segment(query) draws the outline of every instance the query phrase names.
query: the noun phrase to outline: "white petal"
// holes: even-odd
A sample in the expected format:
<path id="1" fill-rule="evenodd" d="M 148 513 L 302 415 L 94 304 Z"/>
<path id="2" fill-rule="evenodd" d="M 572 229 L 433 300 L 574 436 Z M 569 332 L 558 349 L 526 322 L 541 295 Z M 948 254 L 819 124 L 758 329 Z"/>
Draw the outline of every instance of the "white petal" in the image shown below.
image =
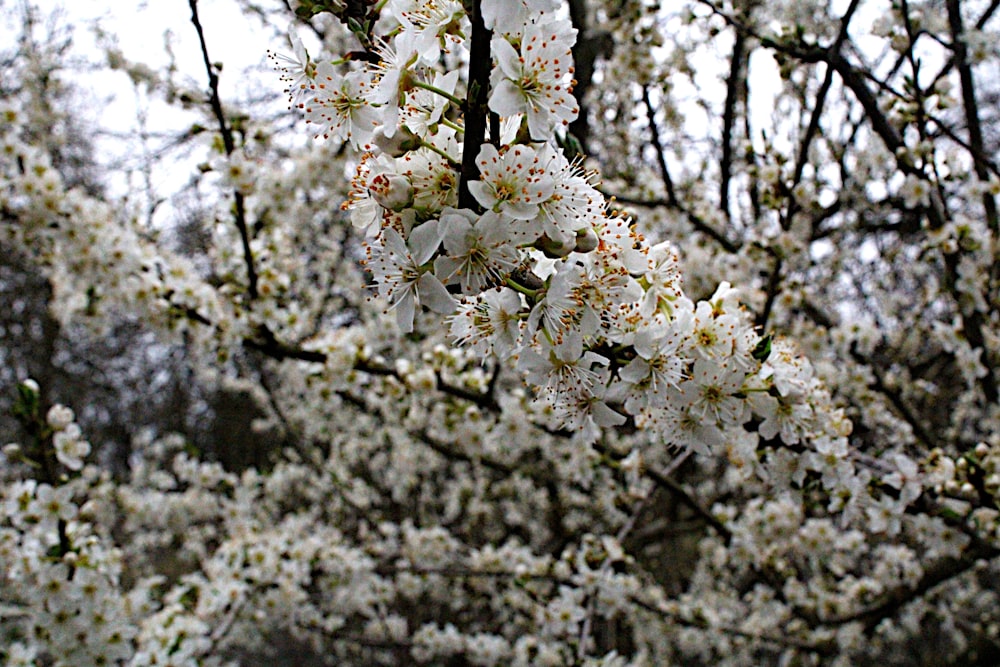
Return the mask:
<path id="1" fill-rule="evenodd" d="M 468 182 L 469 191 L 476 199 L 479 204 L 488 209 L 490 209 L 495 205 L 497 201 L 494 190 L 481 180 L 477 180 Z"/>
<path id="2" fill-rule="evenodd" d="M 517 78 L 521 75 L 521 71 L 520 56 L 511 44 L 504 37 L 495 35 L 491 41 L 491 50 L 499 68 L 506 77 Z"/>
<path id="3" fill-rule="evenodd" d="M 597 401 L 592 406 L 592 415 L 595 422 L 602 427 L 607 427 L 621 425 L 626 421 L 626 417 L 616 412 L 609 407 L 602 401 Z"/>
<path id="4" fill-rule="evenodd" d="M 529 110 L 529 106 L 525 97 L 522 92 L 513 82 L 508 79 L 504 79 L 495 87 L 488 104 L 489 108 L 502 117 L 509 117 Z"/>
<path id="5" fill-rule="evenodd" d="M 441 233 L 441 227 L 438 220 L 430 220 L 414 228 L 411 232 L 409 240 L 409 245 L 412 250 L 412 254 L 414 261 L 418 266 L 423 264 L 429 260 L 437 250 L 442 240 Z"/>
<path id="6" fill-rule="evenodd" d="M 442 314 L 449 314 L 453 312 L 456 306 L 456 302 L 437 277 L 430 273 L 424 273 L 417 282 L 417 285 L 422 303 L 432 310 Z"/>
<path id="7" fill-rule="evenodd" d="M 398 301 L 391 307 L 396 310 L 397 325 L 403 333 L 408 333 L 412 332 L 415 306 L 413 293 L 412 290 L 407 290 L 399 301 Z"/>

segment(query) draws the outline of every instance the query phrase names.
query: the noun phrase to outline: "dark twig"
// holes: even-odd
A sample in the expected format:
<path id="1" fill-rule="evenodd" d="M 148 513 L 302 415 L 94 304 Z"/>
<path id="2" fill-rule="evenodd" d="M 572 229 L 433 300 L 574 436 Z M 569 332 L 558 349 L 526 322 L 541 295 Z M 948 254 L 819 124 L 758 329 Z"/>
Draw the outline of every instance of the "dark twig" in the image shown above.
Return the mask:
<path id="1" fill-rule="evenodd" d="M 203 28 L 198 15 L 197 0 L 188 0 L 192 13 L 191 20 L 198 34 L 203 60 L 209 79 L 209 101 L 213 114 L 217 121 L 227 157 L 231 156 L 236 149 L 232 129 L 227 121 L 218 90 L 218 74 L 210 59 Z M 244 196 L 238 191 L 234 191 L 235 207 L 235 223 L 240 234 L 247 273 L 247 293 L 252 301 L 258 297 L 258 279 L 251 248 L 249 230 L 247 223 Z"/>
<path id="2" fill-rule="evenodd" d="M 663 145 L 655 118 L 655 110 L 649 95 L 648 87 L 644 86 L 642 92 L 650 133 L 651 141 L 656 157 L 662 180 L 667 193 L 666 203 L 668 207 L 684 213 L 688 220 L 696 230 L 701 232 L 718 242 L 723 249 L 733 254 L 739 249 L 739 245 L 730 240 L 698 216 L 688 211 L 678 199 L 665 157 Z M 624 198 L 620 201 L 626 202 Z"/>
<path id="3" fill-rule="evenodd" d="M 965 41 L 965 32 L 960 6 L 958 0 L 948 0 L 947 5 L 952 46 L 959 73 L 966 124 L 972 156 L 986 155 L 984 140 L 972 68 L 968 60 L 968 50 Z M 994 236 L 1000 234 L 1000 223 L 995 199 L 989 192 L 983 192 L 982 199 L 987 225 Z M 973 165 L 979 181 L 988 181 L 990 177 L 989 171 L 980 159 L 975 159 Z M 993 278 L 1000 276 L 1000 271 L 994 261 Z"/>
<path id="4" fill-rule="evenodd" d="M 978 539 L 961 558 L 944 558 L 927 567 L 919 582 L 915 586 L 904 585 L 889 591 L 876 603 L 851 614 L 824 621 L 824 625 L 841 625 L 859 621 L 869 628 L 873 628 L 882 620 L 896 614 L 904 605 L 921 597 L 937 586 L 964 574 L 973 568 L 979 561 L 995 558 L 1000 554 L 1000 550 Z"/>
<path id="5" fill-rule="evenodd" d="M 936 447 L 936 441 L 924 427 L 917 417 L 907 404 L 899 391 L 889 386 L 885 381 L 882 371 L 869 360 L 864 358 L 857 352 L 852 349 L 852 356 L 857 363 L 867 366 L 871 370 L 874 380 L 870 386 L 888 399 L 890 403 L 896 411 L 910 426 L 914 435 L 928 451 Z"/>

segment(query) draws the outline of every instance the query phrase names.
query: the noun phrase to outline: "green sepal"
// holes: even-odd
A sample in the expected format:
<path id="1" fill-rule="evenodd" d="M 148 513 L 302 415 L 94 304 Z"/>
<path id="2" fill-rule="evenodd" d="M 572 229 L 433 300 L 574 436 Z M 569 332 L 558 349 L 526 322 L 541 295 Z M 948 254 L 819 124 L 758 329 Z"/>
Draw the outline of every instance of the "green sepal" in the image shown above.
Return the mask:
<path id="1" fill-rule="evenodd" d="M 771 352 L 772 335 L 768 334 L 759 341 L 752 352 L 752 357 L 757 360 L 763 362 L 768 358 Z"/>

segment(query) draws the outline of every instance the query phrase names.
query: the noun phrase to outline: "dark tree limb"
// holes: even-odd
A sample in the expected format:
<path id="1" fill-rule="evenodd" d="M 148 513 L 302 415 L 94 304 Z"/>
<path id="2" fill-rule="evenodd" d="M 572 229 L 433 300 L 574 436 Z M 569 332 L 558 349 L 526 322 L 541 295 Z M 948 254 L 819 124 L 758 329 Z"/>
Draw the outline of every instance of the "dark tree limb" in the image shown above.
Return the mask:
<path id="1" fill-rule="evenodd" d="M 723 124 L 721 140 L 722 148 L 720 167 L 719 205 L 722 212 L 728 221 L 732 221 L 732 213 L 730 209 L 729 193 L 732 178 L 734 133 L 737 107 L 740 101 L 745 102 L 745 98 L 741 99 L 743 90 L 742 81 L 746 78 L 747 57 L 747 34 L 737 30 L 730 58 L 730 69 L 726 84 L 726 95 L 723 112 Z"/>
<path id="2" fill-rule="evenodd" d="M 486 136 L 488 109 L 489 82 L 492 64 L 490 43 L 492 34 L 484 25 L 479 0 L 474 0 L 467 6 L 472 27 L 467 98 L 464 111 L 464 126 L 463 149 L 459 190 L 459 208 L 476 209 L 478 204 L 468 187 L 469 182 L 480 179 L 476 159 Z"/>
<path id="3" fill-rule="evenodd" d="M 235 149 L 235 143 L 232 128 L 228 122 L 221 101 L 218 88 L 218 73 L 210 58 L 204 32 L 198 13 L 197 0 L 189 0 L 189 5 L 192 13 L 191 20 L 198 34 L 203 60 L 209 80 L 209 103 L 218 125 L 227 157 L 231 156 Z M 258 278 L 250 245 L 250 234 L 247 222 L 244 195 L 238 191 L 234 191 L 234 199 L 235 223 L 240 235 L 247 273 L 247 293 L 251 301 L 258 297 Z"/>
<path id="4" fill-rule="evenodd" d="M 588 108 L 585 103 L 585 97 L 592 85 L 597 59 L 609 55 L 614 45 L 610 34 L 605 31 L 595 31 L 590 29 L 587 18 L 587 0 L 569 0 L 568 5 L 571 22 L 578 31 L 577 40 L 572 48 L 575 69 L 574 74 L 575 83 L 573 93 L 580 111 L 578 117 L 570 123 L 569 130 L 578 141 L 584 154 L 588 154 L 588 144 L 590 133 Z"/>
<path id="5" fill-rule="evenodd" d="M 959 0 L 947 0 L 947 6 L 952 45 L 961 83 L 962 97 L 971 154 L 974 158 L 974 169 L 979 181 L 988 181 L 990 177 L 989 170 L 982 160 L 975 158 L 986 154 L 975 83 L 971 66 L 968 60 L 968 50 L 965 41 L 965 33 Z M 982 202 L 986 216 L 987 225 L 994 237 L 994 245 L 1000 232 L 1000 224 L 995 197 L 985 191 L 982 195 Z M 996 247 L 994 247 L 993 268 L 990 276 L 995 280 L 1000 279 L 1000 269 L 997 265 Z"/>
<path id="6" fill-rule="evenodd" d="M 966 573 L 975 567 L 977 562 L 995 558 L 1000 554 L 1000 550 L 982 541 L 975 541 L 960 558 L 944 558 L 929 566 L 915 586 L 901 586 L 890 591 L 877 602 L 854 613 L 825 621 L 823 625 L 841 625 L 853 622 L 860 622 L 870 629 L 875 627 L 881 620 L 893 616 L 907 604 L 922 597 L 936 587 Z"/>

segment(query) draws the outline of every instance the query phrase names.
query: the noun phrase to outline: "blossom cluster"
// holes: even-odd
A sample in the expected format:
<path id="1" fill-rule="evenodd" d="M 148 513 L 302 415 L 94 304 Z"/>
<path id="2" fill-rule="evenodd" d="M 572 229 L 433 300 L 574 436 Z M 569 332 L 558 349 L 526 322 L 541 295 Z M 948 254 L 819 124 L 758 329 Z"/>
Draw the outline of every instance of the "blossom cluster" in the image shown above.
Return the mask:
<path id="1" fill-rule="evenodd" d="M 677 250 L 669 243 L 650 244 L 596 188 L 596 175 L 567 157 L 554 138 L 578 113 L 572 93 L 574 28 L 568 20 L 555 17 L 547 3 L 507 13 L 499 3 L 483 2 L 482 13 L 493 57 L 488 106 L 496 121 L 481 146 L 466 146 L 456 75 L 436 68 L 458 57 L 462 46 L 450 38 L 473 29 L 458 4 L 404 11 L 389 2 L 373 30 L 379 62 L 339 73 L 329 61 L 314 62 L 293 37 L 297 54 L 285 71 L 292 102 L 327 136 L 336 136 L 365 150 L 347 206 L 353 223 L 369 238 L 367 268 L 403 332 L 411 331 L 419 307 L 444 315 L 454 340 L 482 355 L 514 360 L 532 388 L 535 403 L 551 415 L 551 426 L 580 433 L 584 441 L 593 443 L 602 429 L 632 421 L 669 444 L 705 452 L 722 447 L 728 430 L 739 429 L 755 415 L 763 422 L 762 436 L 769 439 L 781 431 L 790 445 L 813 426 L 809 405 L 793 405 L 801 393 L 795 363 L 767 367 L 768 376 L 760 375 L 767 347 L 739 306 L 737 291 L 724 282 L 710 299 L 695 303 L 684 294 Z M 462 172 L 463 150 L 475 150 L 475 179 Z M 463 180 L 471 196 L 461 200 Z"/>
<path id="2" fill-rule="evenodd" d="M 8 664 L 249 665 L 303 654 L 344 664 L 607 665 L 863 664 L 907 660 L 915 641 L 931 641 L 956 664 L 996 644 L 1000 462 L 996 406 L 981 398 L 996 365 L 997 339 L 990 326 L 972 336 L 976 314 L 995 325 L 991 228 L 976 203 L 995 187 L 954 154 L 940 155 L 906 120 L 961 104 L 936 80 L 939 103 L 914 97 L 885 105 L 912 145 L 894 152 L 865 139 L 848 99 L 829 100 L 808 152 L 782 154 L 811 123 L 779 121 L 763 147 L 752 138 L 717 164 L 692 141 L 684 161 L 655 165 L 651 151 L 675 152 L 642 131 L 677 123 L 680 89 L 700 57 L 730 35 L 721 6 L 627 2 L 567 21 L 554 0 L 477 3 L 444 2 L 301 0 L 299 10 L 332 10 L 348 29 L 325 31 L 325 48 L 345 55 L 313 59 L 293 37 L 295 56 L 281 59 L 294 105 L 324 141 L 287 152 L 268 144 L 266 128 L 243 118 L 244 142 L 222 155 L 224 142 L 206 140 L 201 176 L 220 191 L 204 227 L 206 247 L 183 258 L 115 204 L 68 186 L 14 99 L 5 102 L 0 157 L 1 241 L 35 262 L 53 286 L 52 310 L 66 326 L 85 323 L 101 336 L 121 314 L 196 352 L 193 376 L 249 395 L 260 410 L 250 428 L 271 446 L 264 465 L 237 464 L 178 436 L 141 432 L 113 479 L 99 437 L 83 435 L 89 405 L 42 405 L 37 384 L 21 385 L 34 399 L 25 441 L 6 445 L 0 464 L 0 659 Z M 589 141 L 608 180 L 602 184 L 569 147 L 566 127 L 578 117 L 572 48 L 606 29 L 615 32 L 595 109 L 609 126 Z M 836 37 L 836 23 L 820 2 L 759 4 L 733 23 L 790 51 Z M 809 117 L 808 95 L 827 73 L 799 67 L 780 100 Z M 912 234 L 942 196 L 952 217 L 908 246 L 891 235 Z M 940 22 L 922 24 L 946 51 L 957 43 Z M 912 39 L 894 8 L 887 34 L 894 44 Z M 715 170 L 729 169 L 723 188 L 744 194 L 719 205 Z M 473 72 L 473 43 L 490 52 L 486 69 Z M 647 106 L 649 127 L 626 110 L 638 100 Z M 970 50 L 986 51 L 978 29 L 967 37 Z M 241 454 L 254 443 L 233 439 L 223 444 Z M 724 138 L 736 148 L 749 123 Z M 892 266 L 889 254 L 922 260 Z M 486 134 L 471 140 L 478 113 Z M 853 249 L 829 249 L 828 236 Z"/>

